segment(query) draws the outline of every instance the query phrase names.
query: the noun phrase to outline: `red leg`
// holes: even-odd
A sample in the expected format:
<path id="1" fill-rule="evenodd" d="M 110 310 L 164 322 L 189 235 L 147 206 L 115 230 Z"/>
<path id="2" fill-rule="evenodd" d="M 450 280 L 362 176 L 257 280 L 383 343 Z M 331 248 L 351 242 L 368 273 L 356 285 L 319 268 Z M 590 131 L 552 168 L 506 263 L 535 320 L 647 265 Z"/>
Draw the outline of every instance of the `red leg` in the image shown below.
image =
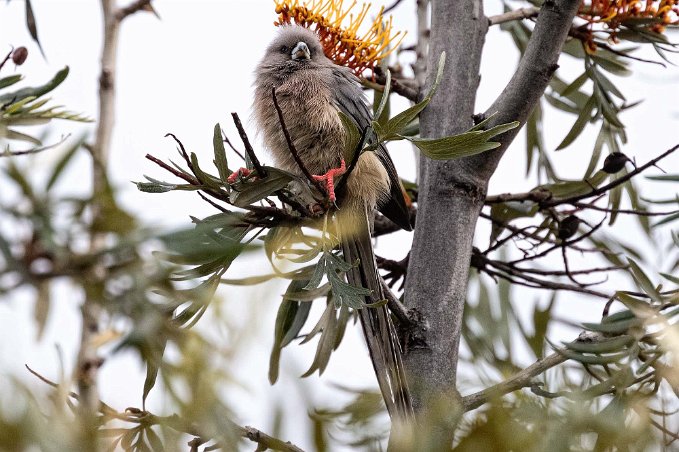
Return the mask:
<path id="1" fill-rule="evenodd" d="M 345 161 L 342 157 L 340 167 L 336 168 L 332 168 L 328 170 L 325 174 L 321 175 L 312 175 L 315 180 L 324 182 L 328 193 L 329 200 L 334 203 L 336 201 L 336 197 L 334 183 L 334 178 L 343 175 L 346 171 L 346 166 Z"/>
<path id="2" fill-rule="evenodd" d="M 235 183 L 238 178 L 241 177 L 246 177 L 250 175 L 251 171 L 247 168 L 241 167 L 230 175 L 227 179 L 227 183 L 231 184 Z"/>

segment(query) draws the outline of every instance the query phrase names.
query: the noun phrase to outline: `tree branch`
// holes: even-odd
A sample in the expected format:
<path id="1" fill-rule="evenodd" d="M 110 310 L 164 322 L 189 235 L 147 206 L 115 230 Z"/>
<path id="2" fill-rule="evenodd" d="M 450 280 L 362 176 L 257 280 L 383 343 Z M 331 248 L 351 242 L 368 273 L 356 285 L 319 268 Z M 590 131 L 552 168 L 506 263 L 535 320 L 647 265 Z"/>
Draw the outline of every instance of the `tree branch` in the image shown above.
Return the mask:
<path id="1" fill-rule="evenodd" d="M 545 371 L 566 361 L 568 359 L 562 354 L 554 353 L 544 358 L 539 360 L 510 378 L 502 382 L 478 392 L 462 398 L 464 412 L 468 412 L 477 408 L 492 400 L 525 387 L 531 386 L 533 382 L 533 378 L 544 373 Z"/>
<path id="2" fill-rule="evenodd" d="M 547 0 L 542 5 L 530 40 L 513 77 L 498 98 L 485 112 L 486 116 L 495 115 L 491 120 L 488 127 L 513 121 L 518 121 L 523 125 L 541 98 L 553 74 L 558 67 L 557 63 L 561 50 L 571 28 L 572 22 L 580 4 L 580 0 Z M 518 133 L 520 128 L 516 128 L 494 139 L 502 144 L 497 150 L 481 154 L 470 159 L 469 170 L 478 174 L 486 180 L 492 175 L 502 155 Z"/>
<path id="3" fill-rule="evenodd" d="M 488 17 L 489 26 L 497 25 L 500 24 L 516 20 L 528 19 L 537 17 L 541 8 L 535 7 L 530 7 L 528 8 L 522 8 L 511 11 L 501 14 Z"/>
<path id="4" fill-rule="evenodd" d="M 140 11 L 150 11 L 156 14 L 151 5 L 151 0 L 137 0 L 127 6 L 122 8 L 119 8 L 115 15 L 116 19 L 120 22 L 129 16 L 136 13 Z"/>
<path id="5" fill-rule="evenodd" d="M 418 98 L 418 90 L 411 87 L 403 83 L 396 78 L 392 76 L 390 90 L 395 93 L 400 95 L 413 102 L 417 102 Z M 384 91 L 384 85 L 386 82 L 386 76 L 380 67 L 378 66 L 374 69 L 375 79 L 376 83 L 367 79 L 363 79 L 362 83 L 370 88 L 380 91 Z M 412 82 L 414 80 L 407 79 Z"/>

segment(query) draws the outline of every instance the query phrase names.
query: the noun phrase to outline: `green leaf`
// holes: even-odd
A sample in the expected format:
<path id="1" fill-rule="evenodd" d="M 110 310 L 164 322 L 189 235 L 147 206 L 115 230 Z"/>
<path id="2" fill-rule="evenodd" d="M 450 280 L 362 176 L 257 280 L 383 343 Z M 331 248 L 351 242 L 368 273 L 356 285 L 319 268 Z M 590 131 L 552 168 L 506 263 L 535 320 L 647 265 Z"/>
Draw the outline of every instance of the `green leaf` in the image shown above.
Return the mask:
<path id="1" fill-rule="evenodd" d="M 2 89 L 12 85 L 18 82 L 22 79 L 22 75 L 18 74 L 14 75 L 8 77 L 0 78 L 0 89 Z"/>
<path id="2" fill-rule="evenodd" d="M 153 452 L 162 452 L 166 450 L 160 438 L 154 431 L 150 425 L 144 431 L 148 440 L 150 446 Z"/>
<path id="3" fill-rule="evenodd" d="M 659 312 L 646 301 L 632 296 L 624 292 L 619 291 L 616 292 L 616 296 L 629 310 L 633 312 L 636 318 L 643 319 L 649 319 L 655 317 Z"/>
<path id="4" fill-rule="evenodd" d="M 338 114 L 339 116 L 345 131 L 345 140 L 343 156 L 347 162 L 352 162 L 355 156 L 355 152 L 360 151 L 358 148 L 361 140 L 361 133 L 357 128 L 355 121 L 338 109 Z"/>
<path id="5" fill-rule="evenodd" d="M 614 313 L 607 316 L 601 319 L 601 323 L 611 323 L 618 322 L 622 320 L 628 320 L 636 317 L 633 312 L 628 309 Z"/>
<path id="6" fill-rule="evenodd" d="M 382 115 L 386 108 L 388 104 L 390 91 L 391 87 L 391 72 L 387 67 L 386 72 L 386 78 L 383 92 L 379 93 L 380 97 L 380 101 L 375 110 L 373 116 L 377 121 L 378 123 L 382 123 Z M 376 91 L 377 96 L 378 91 Z"/>
<path id="7" fill-rule="evenodd" d="M 663 225 L 674 221 L 678 219 L 679 219 L 679 212 L 675 213 L 667 216 L 661 220 L 653 224 L 653 227 L 655 227 Z"/>
<path id="8" fill-rule="evenodd" d="M 147 397 L 155 385 L 165 348 L 166 348 L 167 340 L 159 337 L 159 344 L 154 344 L 160 346 L 157 348 L 151 347 L 149 359 L 146 360 L 146 373 L 145 380 L 143 385 L 142 402 L 144 409 Z"/>
<path id="9" fill-rule="evenodd" d="M 603 57 L 601 53 L 601 55 L 589 55 L 592 59 L 598 66 L 607 71 L 615 75 L 622 76 L 628 76 L 632 73 L 627 67 L 627 65 L 620 61 L 613 58 L 614 57 L 607 58 Z"/>
<path id="10" fill-rule="evenodd" d="M 330 292 L 330 283 L 326 283 L 316 288 L 301 290 L 297 292 L 286 293 L 284 296 L 285 300 L 288 297 L 293 300 L 309 302 L 313 301 L 316 299 L 327 296 L 328 292 Z"/>
<path id="11" fill-rule="evenodd" d="M 79 149 L 85 138 L 85 136 L 83 136 L 73 143 L 66 151 L 59 161 L 55 165 L 47 181 L 45 190 L 48 192 L 59 179 L 65 169 L 71 161 L 74 156 Z"/>
<path id="12" fill-rule="evenodd" d="M 458 135 L 434 139 L 407 137 L 402 137 L 414 144 L 428 157 L 435 160 L 444 160 L 465 157 L 495 149 L 501 145 L 499 142 L 492 142 L 487 140 L 517 127 L 521 124 L 517 121 L 496 126 L 484 131 L 472 130 Z"/>
<path id="13" fill-rule="evenodd" d="M 592 118 L 592 112 L 595 106 L 595 97 L 591 96 L 579 114 L 571 129 L 556 149 L 557 151 L 565 148 L 571 144 L 581 133 L 584 129 L 586 125 Z"/>
<path id="14" fill-rule="evenodd" d="M 269 368 L 269 380 L 272 385 L 277 381 L 279 373 L 279 367 L 280 355 L 283 347 L 287 345 L 296 337 L 306 321 L 311 307 L 311 303 L 302 302 L 289 299 L 284 299 L 280 304 L 275 323 L 274 342 L 270 357 Z M 307 281 L 301 280 L 291 282 L 285 294 L 293 293 L 300 290 L 306 285 Z"/>
<path id="15" fill-rule="evenodd" d="M 665 174 L 667 175 L 647 176 L 646 179 L 657 181 L 679 182 L 679 174 Z"/>
<path id="16" fill-rule="evenodd" d="M 231 200 L 232 204 L 238 207 L 244 207 L 261 200 L 273 194 L 277 191 L 287 186 L 287 184 L 296 177 L 277 168 L 265 167 L 267 174 L 266 178 L 254 180 L 249 180 L 244 183 L 237 186 L 235 190 L 231 193 Z"/>
<path id="17" fill-rule="evenodd" d="M 534 335 L 526 338 L 537 359 L 543 356 L 543 348 L 545 339 L 549 325 L 552 319 L 552 311 L 556 304 L 556 291 L 552 296 L 549 303 L 545 309 L 541 309 L 537 301 L 534 306 L 533 315 Z"/>
<path id="18" fill-rule="evenodd" d="M 232 174 L 228 167 L 228 164 L 220 124 L 218 123 L 214 125 L 213 140 L 213 145 L 215 158 L 214 163 L 217 168 L 221 180 L 224 186 L 228 186 L 227 178 Z"/>
<path id="19" fill-rule="evenodd" d="M 615 352 L 631 344 L 636 340 L 632 335 L 622 335 L 617 337 L 601 339 L 594 342 L 575 341 L 566 343 L 566 342 L 563 343 L 565 347 L 576 352 L 585 353 L 597 354 Z"/>
<path id="20" fill-rule="evenodd" d="M 599 71 L 593 65 L 587 69 L 589 74 L 601 87 L 601 89 L 614 95 L 625 102 L 626 99 L 622 93 L 604 74 Z"/>
<path id="21" fill-rule="evenodd" d="M 5 132 L 4 137 L 9 140 L 13 140 L 29 142 L 37 146 L 42 144 L 41 141 L 29 135 L 8 128 Z"/>
<path id="22" fill-rule="evenodd" d="M 314 359 L 309 369 L 301 377 L 309 377 L 315 370 L 319 370 L 319 375 L 323 373 L 329 361 L 330 356 L 334 347 L 336 340 L 338 328 L 338 323 L 333 302 L 328 302 L 326 309 L 318 325 L 322 331 L 321 337 L 318 343 Z"/>
<path id="23" fill-rule="evenodd" d="M 171 191 L 176 189 L 178 186 L 171 184 L 162 184 L 151 182 L 134 182 L 138 190 L 142 192 L 151 193 L 162 193 Z"/>
<path id="24" fill-rule="evenodd" d="M 8 102 L 16 102 L 29 97 L 37 98 L 53 90 L 65 80 L 69 71 L 68 65 L 65 68 L 61 70 L 48 82 L 42 86 L 34 87 L 29 87 L 21 89 L 15 92 L 5 94 L 0 97 L 0 105 L 4 105 Z"/>
<path id="25" fill-rule="evenodd" d="M 38 37 L 37 23 L 35 17 L 32 6 L 30 0 L 26 0 L 26 25 L 33 40 L 34 40 L 44 58 L 45 55 Z"/>
<path id="26" fill-rule="evenodd" d="M 664 277 L 666 279 L 678 285 L 679 285 L 679 277 L 664 273 L 661 272 L 660 275 Z"/>
<path id="27" fill-rule="evenodd" d="M 625 320 L 613 321 L 598 323 L 582 323 L 583 327 L 591 331 L 595 331 L 603 333 L 616 334 L 622 334 L 627 332 L 630 328 L 637 327 L 642 325 L 642 320 L 635 317 Z"/>
<path id="28" fill-rule="evenodd" d="M 418 103 L 398 114 L 389 120 L 384 126 L 380 126 L 377 122 L 373 122 L 373 126 L 378 134 L 380 142 L 386 140 L 397 138 L 402 138 L 400 134 L 419 114 L 428 104 L 435 93 L 441 82 L 445 65 L 445 52 L 443 52 L 438 61 L 436 77 L 429 91 L 422 101 Z"/>
<path id="29" fill-rule="evenodd" d="M 559 93 L 561 96 L 566 97 L 580 89 L 586 81 L 590 78 L 590 74 L 587 73 L 589 72 L 585 72 L 578 77 L 569 85 Z"/>
<path id="30" fill-rule="evenodd" d="M 322 280 L 326 273 L 326 253 L 323 253 L 319 259 L 314 270 L 314 272 L 311 278 L 303 288 L 305 290 L 310 290 L 318 288 Z"/>
<path id="31" fill-rule="evenodd" d="M 663 303 L 662 297 L 657 290 L 655 286 L 641 268 L 634 260 L 628 257 L 627 259 L 629 264 L 630 270 L 634 279 L 642 291 L 651 297 L 652 300 L 658 303 Z M 619 292 L 618 294 L 623 294 Z"/>
<path id="32" fill-rule="evenodd" d="M 556 352 L 570 359 L 580 362 L 584 364 L 597 365 L 609 364 L 616 363 L 629 356 L 629 352 L 625 351 L 607 355 L 588 355 L 576 352 L 566 349 L 558 349 Z"/>
<path id="33" fill-rule="evenodd" d="M 354 309 L 360 309 L 365 307 L 365 297 L 371 295 L 371 290 L 362 287 L 354 286 L 340 279 L 340 277 L 334 271 L 330 271 L 327 275 L 330 283 L 333 295 L 339 300 L 342 305 L 348 306 Z"/>
<path id="34" fill-rule="evenodd" d="M 219 190 L 222 188 L 220 182 L 219 184 L 219 179 L 205 172 L 200 168 L 198 160 L 196 154 L 192 152 L 190 155 L 192 170 L 199 181 L 208 188 Z"/>
<path id="35" fill-rule="evenodd" d="M 579 181 L 565 181 L 552 184 L 548 184 L 537 187 L 534 190 L 542 189 L 551 192 L 553 197 L 558 198 L 566 198 L 588 194 L 595 188 L 601 185 L 609 176 L 608 174 L 600 170 L 599 169 L 590 179 Z"/>

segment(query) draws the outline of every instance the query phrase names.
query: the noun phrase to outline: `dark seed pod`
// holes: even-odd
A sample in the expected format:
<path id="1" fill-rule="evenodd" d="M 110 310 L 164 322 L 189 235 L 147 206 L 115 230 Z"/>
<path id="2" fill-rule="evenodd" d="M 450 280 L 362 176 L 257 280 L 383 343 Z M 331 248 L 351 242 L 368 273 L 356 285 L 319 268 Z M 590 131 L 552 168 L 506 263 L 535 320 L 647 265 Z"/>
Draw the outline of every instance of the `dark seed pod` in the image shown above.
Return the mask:
<path id="1" fill-rule="evenodd" d="M 559 239 L 564 240 L 569 238 L 573 236 L 577 231 L 581 220 L 577 216 L 573 215 L 570 215 L 560 221 L 558 230 L 557 235 Z"/>
<path id="2" fill-rule="evenodd" d="M 470 263 L 470 266 L 479 270 L 483 270 L 486 267 L 484 259 L 481 257 L 481 253 L 479 249 L 473 246 L 473 250 Z"/>
<path id="3" fill-rule="evenodd" d="M 629 159 L 626 155 L 620 152 L 614 152 L 607 156 L 604 162 L 603 171 L 609 174 L 613 174 L 618 172 L 622 170 Z"/>
<path id="4" fill-rule="evenodd" d="M 15 65 L 19 66 L 23 64 L 27 58 L 28 54 L 28 52 L 27 48 L 22 46 L 23 47 L 19 47 L 12 52 L 12 61 L 13 61 Z"/>

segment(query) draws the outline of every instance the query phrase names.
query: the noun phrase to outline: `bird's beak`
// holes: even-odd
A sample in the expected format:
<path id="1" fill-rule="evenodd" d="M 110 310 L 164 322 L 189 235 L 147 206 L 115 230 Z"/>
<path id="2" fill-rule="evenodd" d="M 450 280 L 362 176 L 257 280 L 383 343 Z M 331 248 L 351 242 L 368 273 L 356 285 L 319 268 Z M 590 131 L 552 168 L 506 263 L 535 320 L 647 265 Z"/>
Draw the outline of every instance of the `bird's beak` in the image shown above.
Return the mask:
<path id="1" fill-rule="evenodd" d="M 291 58 L 294 60 L 308 60 L 311 58 L 310 51 L 306 43 L 302 42 L 298 42 L 291 52 Z"/>

